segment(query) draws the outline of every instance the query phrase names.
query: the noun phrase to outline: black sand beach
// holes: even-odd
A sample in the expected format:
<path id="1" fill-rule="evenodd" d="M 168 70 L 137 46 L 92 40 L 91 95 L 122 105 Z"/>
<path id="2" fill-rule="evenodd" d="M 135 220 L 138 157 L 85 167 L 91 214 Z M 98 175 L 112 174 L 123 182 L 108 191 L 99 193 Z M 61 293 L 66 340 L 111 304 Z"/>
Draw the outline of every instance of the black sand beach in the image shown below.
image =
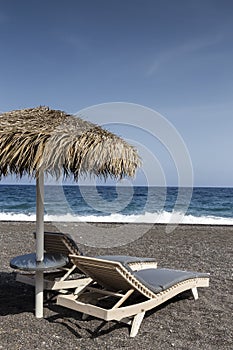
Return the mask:
<path id="1" fill-rule="evenodd" d="M 195 301 L 186 293 L 147 313 L 135 338 L 129 338 L 129 330 L 127 326 L 113 322 L 105 323 L 93 317 L 83 321 L 78 313 L 57 306 L 51 303 L 45 305 L 44 309 L 45 319 L 36 319 L 34 315 L 34 288 L 15 282 L 15 275 L 9 264 L 10 259 L 14 256 L 34 251 L 34 241 L 32 233 L 35 229 L 35 223 L 0 222 L 0 244 L 1 250 L 0 263 L 0 349 L 12 350 L 25 349 L 90 349 L 152 349 L 165 350 L 169 349 L 198 350 L 228 350 L 233 349 L 233 329 L 232 325 L 233 303 L 233 282 L 232 270 L 233 226 L 212 226 L 180 225 L 171 233 L 165 233 L 165 225 L 155 225 L 139 239 L 127 245 L 107 249 L 82 246 L 83 253 L 91 255 L 102 254 L 117 254 L 155 257 L 159 266 L 200 271 L 211 273 L 210 288 L 199 289 L 199 299 Z M 46 224 L 46 230 L 57 230 L 50 224 Z"/>

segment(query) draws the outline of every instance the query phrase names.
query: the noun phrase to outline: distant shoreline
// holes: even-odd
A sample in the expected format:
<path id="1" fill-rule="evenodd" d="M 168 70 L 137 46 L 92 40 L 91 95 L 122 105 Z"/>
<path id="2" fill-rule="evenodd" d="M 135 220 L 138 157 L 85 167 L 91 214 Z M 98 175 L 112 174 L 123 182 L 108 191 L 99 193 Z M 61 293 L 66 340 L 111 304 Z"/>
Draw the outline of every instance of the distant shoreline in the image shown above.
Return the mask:
<path id="1" fill-rule="evenodd" d="M 129 222 L 108 222 L 102 221 L 104 222 L 84 221 L 75 221 L 73 222 L 61 221 L 58 223 L 63 224 L 68 224 L 66 223 L 73 224 L 80 224 L 84 223 L 98 225 L 145 225 L 149 226 L 153 229 L 153 226 L 173 226 L 180 227 L 178 226 L 190 227 L 194 226 L 201 227 L 209 227 L 207 226 L 219 228 L 223 227 L 227 228 L 229 227 L 233 227 L 233 224 L 218 224 L 188 223 L 181 223 L 177 224 L 165 223 L 157 223 Z M 30 221 L 4 220 L 0 220 L 0 225 L 1 227 L 1 223 L 15 224 L 36 224 L 36 221 Z M 49 221 L 45 221 L 45 225 L 54 225 L 56 222 Z"/>
<path id="2" fill-rule="evenodd" d="M 190 227 L 194 226 L 201 227 L 209 227 L 207 226 L 214 227 L 233 227 L 233 221 L 232 219 L 232 223 L 222 224 L 224 223 L 215 224 L 217 223 L 192 223 L 194 222 L 186 223 L 178 223 L 180 224 L 172 223 L 164 223 L 160 222 L 156 223 L 144 222 L 130 222 L 118 221 L 120 222 L 112 221 L 86 221 L 82 220 L 72 221 L 46 221 L 45 219 L 45 224 L 49 224 L 54 225 L 59 224 L 64 225 L 70 225 L 85 224 L 102 225 L 141 225 L 145 226 L 146 225 L 151 227 L 159 225 L 164 226 L 171 226 L 169 227 L 176 226 L 174 227 L 181 226 L 185 226 Z M 3 223 L 11 223 L 26 224 L 28 223 L 35 224 L 36 222 L 35 218 L 34 220 L 0 220 L 0 226 L 2 222 Z"/>

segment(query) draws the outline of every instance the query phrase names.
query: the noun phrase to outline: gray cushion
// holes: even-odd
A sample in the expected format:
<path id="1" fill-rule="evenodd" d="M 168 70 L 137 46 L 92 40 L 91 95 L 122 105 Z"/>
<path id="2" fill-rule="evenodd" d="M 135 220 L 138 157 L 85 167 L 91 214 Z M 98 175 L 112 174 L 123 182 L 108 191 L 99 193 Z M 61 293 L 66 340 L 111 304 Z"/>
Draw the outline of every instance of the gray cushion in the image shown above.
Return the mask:
<path id="1" fill-rule="evenodd" d="M 155 293 L 158 293 L 180 282 L 190 279 L 200 277 L 209 277 L 209 275 L 204 273 L 191 272 L 187 271 L 176 270 L 163 268 L 159 268 L 155 269 L 147 269 L 134 272 L 134 276 L 142 283 L 152 291 Z"/>

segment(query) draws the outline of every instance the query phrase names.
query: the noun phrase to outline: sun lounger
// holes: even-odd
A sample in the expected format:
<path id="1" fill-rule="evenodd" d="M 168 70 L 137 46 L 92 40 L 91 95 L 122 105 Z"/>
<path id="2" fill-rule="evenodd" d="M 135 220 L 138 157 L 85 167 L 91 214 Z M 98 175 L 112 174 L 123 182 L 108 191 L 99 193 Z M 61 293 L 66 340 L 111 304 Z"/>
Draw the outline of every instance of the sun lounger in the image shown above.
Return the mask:
<path id="1" fill-rule="evenodd" d="M 159 268 L 149 268 L 136 271 L 133 271 L 127 263 L 123 264 L 115 261 L 79 256 L 72 256 L 71 259 L 75 265 L 89 277 L 91 281 L 76 290 L 75 293 L 66 295 L 58 295 L 57 300 L 57 304 L 107 321 L 113 320 L 125 322 L 131 326 L 130 336 L 133 337 L 137 334 L 146 311 L 152 309 L 179 294 L 190 289 L 195 300 L 198 298 L 197 287 L 209 287 L 209 274 Z M 108 301 L 108 306 L 104 305 Z"/>
<path id="2" fill-rule="evenodd" d="M 48 268 L 44 264 L 44 290 L 57 290 L 75 288 L 80 284 L 83 285 L 84 282 L 83 278 L 83 274 L 69 258 L 67 263 L 61 267 L 48 271 Z M 68 257 L 70 254 L 77 255 L 83 255 L 75 242 L 70 235 L 61 233 L 45 232 L 44 237 L 44 242 L 45 254 L 50 254 L 50 261 L 52 256 L 55 260 L 57 255 Z M 115 260 L 122 264 L 126 264 L 134 270 L 158 266 L 154 258 L 146 258 L 127 256 L 120 256 L 103 256 L 100 258 L 107 260 Z M 31 259 L 28 259 L 29 255 L 28 254 L 16 257 L 11 260 L 10 264 L 12 268 L 27 271 L 32 271 L 33 269 Z M 16 281 L 35 286 L 35 273 L 23 273 L 21 272 L 16 274 Z M 56 266 L 55 262 L 53 266 Z"/>

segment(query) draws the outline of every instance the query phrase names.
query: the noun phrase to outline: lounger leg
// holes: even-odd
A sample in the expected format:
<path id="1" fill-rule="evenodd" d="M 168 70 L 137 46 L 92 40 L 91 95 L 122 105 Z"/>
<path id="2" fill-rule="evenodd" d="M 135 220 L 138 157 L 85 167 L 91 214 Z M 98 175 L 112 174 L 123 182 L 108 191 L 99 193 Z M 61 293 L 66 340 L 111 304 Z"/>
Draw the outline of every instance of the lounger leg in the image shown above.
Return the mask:
<path id="1" fill-rule="evenodd" d="M 76 268 L 76 266 L 74 265 L 66 272 L 68 273 L 64 274 L 64 276 L 59 280 L 64 281 L 68 278 L 68 277 Z"/>
<path id="2" fill-rule="evenodd" d="M 132 322 L 131 332 L 130 333 L 130 337 L 135 337 L 137 334 L 140 326 L 145 314 L 145 310 L 144 312 L 138 313 L 134 318 Z"/>
<path id="3" fill-rule="evenodd" d="M 193 289 L 192 287 L 192 293 L 195 301 L 196 300 L 198 299 L 198 292 L 196 287 L 194 287 Z"/>

